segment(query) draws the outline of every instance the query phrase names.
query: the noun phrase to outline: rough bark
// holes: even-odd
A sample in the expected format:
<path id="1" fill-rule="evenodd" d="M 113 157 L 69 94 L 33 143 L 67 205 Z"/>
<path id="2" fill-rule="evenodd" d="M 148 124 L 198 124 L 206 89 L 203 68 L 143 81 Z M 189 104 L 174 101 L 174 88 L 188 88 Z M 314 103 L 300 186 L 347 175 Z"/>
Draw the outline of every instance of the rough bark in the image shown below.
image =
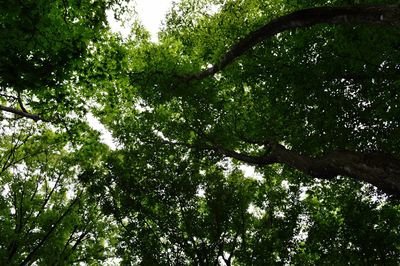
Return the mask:
<path id="1" fill-rule="evenodd" d="M 277 164 L 282 164 L 286 165 L 312 177 L 323 179 L 330 180 L 338 176 L 345 176 L 353 179 L 371 184 L 387 194 L 400 198 L 400 159 L 396 158 L 390 154 L 379 152 L 358 152 L 346 150 L 338 150 L 331 152 L 319 157 L 311 157 L 289 149 L 280 144 L 272 142 L 262 143 L 269 150 L 263 155 L 256 156 L 243 153 L 228 149 L 215 143 L 207 144 L 191 144 L 167 141 L 143 141 L 149 144 L 157 144 L 176 146 L 182 146 L 197 150 L 206 150 L 213 151 L 219 155 L 235 159 L 248 164 L 258 166 Z"/>
<path id="2" fill-rule="evenodd" d="M 231 47 L 229 51 L 214 65 L 200 72 L 189 75 L 185 78 L 188 81 L 195 80 L 199 80 L 212 75 L 218 72 L 230 64 L 236 59 L 243 54 L 253 46 L 274 36 L 279 33 L 289 30 L 308 27 L 318 24 L 327 24 L 334 25 L 338 24 L 359 25 L 375 25 L 400 26 L 400 5 L 365 5 L 361 6 L 333 7 L 319 7 L 300 10 L 278 18 L 271 21 L 243 38 Z"/>
<path id="3" fill-rule="evenodd" d="M 369 153 L 344 150 L 338 150 L 317 158 L 310 157 L 288 149 L 282 145 L 275 143 L 270 145 L 270 152 L 264 156 L 252 156 L 243 154 L 214 145 L 211 149 L 222 155 L 255 165 L 268 165 L 278 163 L 287 165 L 304 173 L 313 177 L 325 179 L 331 179 L 337 176 L 345 176 L 353 178 L 357 180 L 369 183 L 386 193 L 390 195 L 400 196 L 400 160 L 393 157 L 392 155 L 378 152 L 373 152 Z"/>

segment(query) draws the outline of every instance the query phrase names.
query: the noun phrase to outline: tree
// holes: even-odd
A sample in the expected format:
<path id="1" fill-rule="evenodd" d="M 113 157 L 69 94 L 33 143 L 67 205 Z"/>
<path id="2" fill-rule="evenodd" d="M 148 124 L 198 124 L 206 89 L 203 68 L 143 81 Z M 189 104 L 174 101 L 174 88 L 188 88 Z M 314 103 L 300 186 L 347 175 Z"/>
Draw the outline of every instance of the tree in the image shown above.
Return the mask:
<path id="1" fill-rule="evenodd" d="M 358 6 L 351 1 L 320 1 L 316 7 L 294 1 L 256 1 L 184 0 L 171 9 L 158 43 L 149 42 L 149 35 L 138 22 L 133 23 L 131 36 L 125 40 L 104 27 L 104 9 L 115 2 L 43 2 L 38 10 L 39 20 L 28 19 L 28 24 L 39 27 L 32 46 L 21 44 L 15 54 L 4 45 L 2 57 L 23 58 L 16 76 L 9 73 L 10 62 L 0 69 L 0 85 L 4 90 L 2 110 L 17 115 L 5 117 L 5 122 L 21 116 L 39 122 L 33 134 L 24 132 L 27 121 L 21 121 L 23 127 L 12 127 L 21 135 L 45 140 L 40 144 L 32 140 L 23 144 L 32 157 L 21 159 L 26 168 L 7 169 L 2 180 L 12 188 L 4 195 L 6 230 L 5 247 L 21 246 L 14 261 L 46 263 L 102 262 L 115 252 L 123 265 L 179 265 L 183 264 L 270 265 L 288 265 L 397 264 L 399 256 L 399 157 L 399 44 L 399 5 L 393 1 L 365 2 Z M 64 204 L 66 190 L 51 194 L 48 209 L 36 190 L 47 188 L 38 181 L 60 175 L 83 194 L 71 198 Z M 110 130 L 119 146 L 114 152 L 101 144 L 98 137 L 81 119 L 89 110 Z M 2 22 L 11 33 L 10 44 L 21 40 L 25 16 L 15 16 Z M 21 241 L 20 233 L 42 222 L 43 229 L 34 240 Z M 65 55 L 45 41 L 57 35 L 59 30 L 61 42 L 68 46 Z M 46 214 L 54 220 L 17 214 L 16 209 Z M 75 253 L 53 262 L 47 252 L 67 255 L 69 250 Z M 53 149 L 54 153 L 35 154 L 36 145 Z M 24 206 L 25 193 L 38 200 L 35 205 Z M 244 166 L 256 169 L 252 177 L 245 176 L 241 170 Z M 13 147 L 5 130 L 2 134 L 5 147 Z M 71 27 L 65 25 L 65 18 L 79 22 Z M 95 11 L 89 18 L 84 15 L 94 4 Z M 93 240 L 95 236 L 106 241 L 99 246 Z M 60 146 L 51 148 L 54 139 L 60 139 Z M 54 68 L 46 72 L 43 59 Z M 25 223 L 11 223 L 20 216 Z M 16 15 L 27 9 L 21 4 Z M 81 248 L 73 248 L 80 240 Z M 43 23 L 49 18 L 54 24 Z M 87 225 L 92 230 L 85 235 Z"/>
<path id="2" fill-rule="evenodd" d="M 377 76 L 382 73 L 381 64 L 388 64 L 384 69 L 390 72 L 396 73 L 396 63 L 390 64 L 392 58 L 387 58 L 388 54 L 382 58 L 372 58 L 374 67 L 368 65 L 369 59 L 362 58 L 368 63 L 363 64 L 352 58 L 344 59 L 339 55 L 337 60 L 349 66 L 339 68 L 341 73 L 333 73 L 328 69 L 321 69 L 324 61 L 328 62 L 317 49 L 338 50 L 343 48 L 337 46 L 345 46 L 344 41 L 338 44 L 336 38 L 329 42 L 324 34 L 320 32 L 310 38 L 320 38 L 321 42 L 313 47 L 308 47 L 309 51 L 308 59 L 300 58 L 311 63 L 310 68 L 314 65 L 320 72 L 314 70 L 316 77 L 325 76 L 318 82 L 302 81 L 302 88 L 298 88 L 298 84 L 287 84 L 292 76 L 280 77 L 278 81 L 273 80 L 280 69 L 287 68 L 287 61 L 277 56 L 273 64 L 279 67 L 271 73 L 267 80 L 264 73 L 252 69 L 252 73 L 247 73 L 246 64 L 238 62 L 242 69 L 236 69 L 235 76 L 241 78 L 234 86 L 243 86 L 243 76 L 253 78 L 257 80 L 246 80 L 246 85 L 250 90 L 254 90 L 253 84 L 265 86 L 278 87 L 283 93 L 270 96 L 266 99 L 250 99 L 248 105 L 258 105 L 263 104 L 267 101 L 277 101 L 269 104 L 275 108 L 275 104 L 289 103 L 281 112 L 273 116 L 273 120 L 287 119 L 287 112 L 292 113 L 292 118 L 281 126 L 292 124 L 310 131 L 309 123 L 321 124 L 320 119 L 311 120 L 309 113 L 319 109 L 323 112 L 337 114 L 339 110 L 325 110 L 324 106 L 319 105 L 324 99 L 335 100 L 339 102 L 343 119 L 340 131 L 360 131 L 368 131 L 372 128 L 379 128 L 383 131 L 396 131 L 397 126 L 386 126 L 388 118 L 380 114 L 379 123 L 365 123 L 363 117 L 358 117 L 354 114 L 366 112 L 369 108 L 372 102 L 380 108 L 383 103 L 376 100 L 376 95 L 364 95 L 360 97 L 345 94 L 354 94 L 366 86 L 389 86 L 396 91 L 396 77 L 390 75 L 382 79 L 378 85 L 372 75 L 369 79 L 365 76 L 360 78 L 354 76 L 365 71 L 363 67 L 371 67 Z M 295 150 L 295 142 L 304 141 L 304 132 L 300 136 L 301 140 L 290 131 L 284 134 L 274 132 L 273 136 L 250 136 L 245 136 L 235 128 L 235 124 L 251 125 L 254 121 L 235 121 L 230 118 L 225 118 L 226 124 L 230 129 L 221 131 L 240 133 L 227 136 L 231 141 L 227 148 L 217 140 L 213 140 L 213 133 L 203 134 L 200 129 L 195 129 L 195 133 L 203 137 L 203 148 L 216 151 L 222 155 L 234 158 L 247 163 L 260 165 L 282 163 L 315 177 L 330 179 L 342 175 L 358 179 L 373 184 L 387 193 L 397 195 L 399 191 L 398 177 L 400 164 L 389 147 L 381 147 L 368 139 L 361 143 L 349 144 L 343 138 L 336 140 L 332 147 L 325 147 L 323 141 L 334 141 L 328 137 L 317 141 L 321 147 L 311 147 L 315 151 Z M 377 6 L 371 5 L 363 7 L 347 7 L 341 8 L 323 7 L 301 10 L 274 20 L 254 31 L 238 42 L 212 66 L 194 74 L 182 74 L 177 69 L 172 70 L 178 77 L 176 82 L 186 81 L 185 89 L 197 80 L 201 80 L 216 73 L 232 63 L 237 58 L 251 48 L 257 49 L 256 44 L 285 30 L 305 27 L 319 23 L 332 24 L 385 24 L 394 25 L 398 24 L 397 18 L 394 14 L 399 11 L 397 6 Z M 250 155 L 244 150 L 238 153 L 234 144 L 235 141 L 260 145 L 260 152 Z M 396 45 L 390 37 L 380 36 L 371 37 L 374 31 L 369 27 L 359 38 L 372 38 L 383 40 L 387 39 L 388 45 Z M 208 92 L 223 94 L 224 88 L 219 88 L 220 80 L 214 81 L 206 85 L 212 87 L 216 92 Z M 333 128 L 328 127 L 324 129 L 318 126 L 317 132 L 306 132 L 313 135 L 324 135 Z M 264 52 L 254 53 L 250 55 L 253 64 L 256 58 L 263 56 L 263 60 L 270 61 L 275 59 L 265 58 Z M 362 55 L 370 53 L 377 48 L 370 42 L 371 46 L 366 46 L 364 51 L 358 51 Z M 257 106 L 254 111 L 254 115 L 262 113 L 270 114 L 270 110 L 266 111 Z M 271 128 L 276 125 L 262 117 L 258 124 L 272 124 Z M 234 82 L 232 77 L 222 72 L 222 78 Z M 328 89 L 323 97 L 312 95 Z M 353 46 L 344 48 L 347 52 L 359 48 Z M 288 55 L 291 47 L 285 46 L 282 50 Z M 227 99 L 216 95 L 216 101 L 227 101 Z M 300 102 L 298 98 L 311 98 L 306 102 Z M 282 142 L 294 148 L 289 149 L 282 145 Z M 236 110 L 243 108 L 243 101 L 240 106 L 235 106 Z M 218 111 L 226 111 L 226 108 L 217 107 Z M 335 92 L 330 92 L 333 86 L 338 87 Z M 343 94 L 342 99 L 334 99 L 340 97 L 334 94 Z M 234 101 L 235 95 L 230 94 L 229 98 Z M 276 60 L 284 61 L 283 65 L 279 65 Z M 151 84 L 162 88 L 164 84 Z M 318 89 L 303 88 L 309 85 Z M 269 87 L 264 94 L 272 93 Z M 357 104 L 358 108 L 352 108 L 351 104 Z M 353 87 L 354 92 L 345 90 Z M 341 38 L 346 39 L 338 29 Z M 293 93 L 296 99 L 289 99 Z M 199 97 L 195 91 L 194 96 L 185 97 Z M 300 43 L 306 42 L 310 39 L 300 41 Z M 294 61 L 293 65 L 302 63 Z M 261 69 L 264 64 L 258 63 Z M 271 82 L 279 82 L 273 86 Z M 175 92 L 178 96 L 183 92 Z M 331 68 L 331 63 L 325 67 Z M 296 123 L 292 120 L 301 120 Z M 235 117 L 236 120 L 244 119 Z M 380 138 L 381 142 L 387 141 Z M 283 51 L 275 51 L 279 54 Z M 337 109 L 338 105 L 333 106 Z"/>
<path id="3" fill-rule="evenodd" d="M 267 46 L 277 54 L 266 57 L 264 43 L 256 46 L 260 41 L 278 34 L 284 34 L 286 29 L 296 29 L 320 23 L 331 24 L 380 24 L 397 25 L 398 6 L 393 5 L 385 6 L 368 5 L 364 7 L 322 7 L 306 9 L 282 16 L 251 32 L 241 40 L 233 45 L 229 51 L 221 56 L 216 52 L 210 55 L 208 49 L 204 54 L 204 62 L 197 62 L 198 69 L 211 63 L 220 57 L 212 66 L 193 74 L 187 71 L 188 62 L 178 62 L 186 57 L 192 59 L 190 52 L 200 50 L 195 41 L 189 51 L 178 58 L 177 54 L 186 52 L 179 50 L 179 43 L 183 41 L 180 36 L 190 40 L 191 36 L 201 39 L 199 35 L 205 31 L 212 32 L 211 26 L 200 24 L 196 27 L 199 32 L 186 36 L 183 28 L 178 32 L 174 31 L 174 40 L 165 33 L 166 47 L 177 45 L 175 54 L 169 54 L 171 49 L 160 47 L 153 48 L 155 54 L 162 53 L 159 60 L 153 65 L 149 65 L 145 73 L 153 74 L 160 72 L 160 68 L 165 67 L 167 81 L 146 77 L 140 77 L 145 83 L 142 88 L 145 100 L 162 102 L 166 99 L 153 99 L 157 97 L 184 96 L 185 101 L 205 98 L 204 91 L 210 94 L 203 106 L 191 106 L 192 109 L 215 109 L 218 113 L 227 112 L 222 116 L 225 126 L 209 124 L 211 128 L 210 132 L 201 132 L 200 128 L 208 125 L 198 125 L 194 128 L 192 121 L 187 122 L 198 137 L 198 141 L 203 143 L 197 146 L 250 164 L 263 165 L 283 163 L 314 177 L 331 179 L 339 175 L 351 177 L 371 184 L 390 194 L 399 194 L 398 169 L 399 162 L 393 154 L 393 145 L 376 143 L 368 138 L 351 143 L 343 135 L 359 131 L 363 131 L 356 138 L 364 138 L 363 133 L 373 135 L 378 127 L 380 132 L 394 133 L 397 127 L 391 115 L 390 119 L 381 110 L 375 119 L 380 122 L 365 122 L 364 113 L 385 107 L 377 93 L 356 96 L 363 87 L 390 86 L 395 92 L 397 87 L 396 64 L 392 59 L 398 55 L 382 51 L 383 56 L 367 60 L 365 64 L 356 59 L 341 55 L 342 51 L 355 51 L 363 55 L 387 46 L 380 45 L 369 42 L 362 51 L 357 51 L 359 45 L 370 39 L 382 40 L 393 47 L 396 41 L 380 27 L 375 29 L 363 28 L 353 33 L 345 32 L 344 28 L 334 28 L 335 34 L 341 37 L 340 46 L 349 46 L 338 48 L 337 37 L 327 36 L 326 27 L 304 40 L 306 34 L 299 34 L 300 41 L 288 41 L 278 48 Z M 290 64 L 297 65 L 307 61 L 309 69 L 319 78 L 314 82 L 301 80 L 301 84 L 289 84 L 296 82 L 292 67 L 288 76 L 276 77 L 288 64 L 291 59 Z M 274 61 L 275 71 L 264 70 L 258 71 L 246 69 L 246 58 L 239 62 L 239 56 L 246 52 L 252 65 L 259 58 L 264 61 Z M 307 47 L 310 55 L 301 55 L 298 61 L 294 61 L 298 53 L 291 54 L 290 43 L 310 43 L 310 38 L 320 39 L 320 43 L 312 43 L 313 47 Z M 313 117 L 316 111 L 339 116 L 337 124 L 322 129 L 320 117 Z M 254 115 L 264 114 L 258 122 L 245 120 L 241 110 L 244 106 L 244 100 L 246 105 L 250 105 Z M 242 131 L 249 125 L 260 128 L 260 125 L 268 125 L 268 134 L 257 131 L 258 136 L 247 136 Z M 250 155 L 245 149 L 238 153 L 236 145 L 247 144 L 259 145 L 259 152 Z M 249 99 L 243 100 L 243 94 L 231 92 L 227 97 L 221 97 L 226 91 L 245 86 L 249 91 Z M 331 52 L 343 66 L 336 72 L 330 69 L 332 62 L 323 56 Z M 230 140 L 228 145 L 213 137 L 213 129 L 219 127 L 217 135 L 222 131 L 229 132 L 224 138 Z M 302 147 L 305 134 L 313 135 L 309 139 L 316 139 L 311 147 Z M 236 58 L 238 67 L 230 66 L 229 71 L 218 73 L 222 77 L 208 78 L 233 63 Z M 297 134 L 291 133 L 299 129 L 274 131 L 276 127 L 291 127 L 306 128 Z M 323 136 L 339 126 L 337 140 Z M 357 44 L 345 42 L 346 34 L 356 35 Z M 151 86 L 163 88 L 167 86 L 171 87 L 169 91 L 152 93 Z M 354 76 L 367 71 L 362 68 L 370 68 L 375 74 L 369 78 L 364 73 L 362 77 Z M 274 109 L 278 104 L 281 112 L 266 110 L 264 105 L 267 101 Z M 226 105 L 227 98 L 231 101 L 230 106 L 234 108 L 236 113 L 233 118 Z M 380 81 L 374 79 L 375 75 L 380 77 L 383 70 L 394 74 L 385 74 Z M 336 103 L 330 108 L 321 102 L 327 101 Z M 275 88 L 279 88 L 282 93 L 269 95 Z M 191 95 L 181 91 L 189 87 L 192 91 Z M 231 83 L 230 88 L 222 87 L 226 81 Z M 286 53 L 286 58 L 295 58 L 286 60 L 282 59 L 281 53 Z M 185 139 L 180 142 L 184 145 L 190 144 Z M 193 91 L 196 86 L 204 92 Z M 317 129 L 309 133 L 311 125 Z M 387 30 L 397 32 L 397 28 L 390 28 Z M 264 64 L 256 63 L 257 67 L 262 68 Z M 388 142 L 381 138 L 375 142 Z M 228 36 L 224 43 L 231 43 Z M 224 39 L 224 35 L 218 35 L 219 39 Z M 210 99 L 214 100 L 220 103 L 212 103 Z M 368 60 L 377 61 L 369 64 Z M 386 125 L 393 123 L 393 128 Z M 262 88 L 256 90 L 254 85 Z M 265 116 L 271 116 L 268 121 Z"/>
<path id="4" fill-rule="evenodd" d="M 389 233 L 390 228 L 398 228 L 397 201 L 376 200 L 382 191 L 394 197 L 399 196 L 398 183 L 398 87 L 398 6 L 385 2 L 361 6 L 347 6 L 341 1 L 330 2 L 331 6 L 309 7 L 293 1 L 289 2 L 260 3 L 256 1 L 183 1 L 171 11 L 158 44 L 150 43 L 139 27 L 133 29 L 132 39 L 124 42 L 116 60 L 126 72 L 115 71 L 111 73 L 115 82 L 103 87 L 105 97 L 98 97 L 100 105 L 96 113 L 110 129 L 122 145 L 122 150 L 111 155 L 106 172 L 92 172 L 91 186 L 115 187 L 105 200 L 108 210 L 117 216 L 124 232 L 122 253 L 127 262 L 170 264 L 212 264 L 222 260 L 227 264 L 341 264 L 351 262 L 355 264 L 389 264 L 398 262 L 397 233 Z M 234 169 L 243 164 L 254 165 L 264 179 L 260 186 L 243 184 Z M 260 219 L 249 213 L 250 206 L 257 206 L 262 213 Z M 240 187 L 247 187 L 253 193 L 242 193 Z M 217 199 L 220 209 L 213 207 L 212 198 Z M 380 217 L 373 221 L 357 217 Z M 225 224 L 215 222 L 220 214 Z M 220 11 L 210 14 L 211 5 Z M 213 180 L 215 175 L 220 176 L 216 185 Z M 227 167 L 221 167 L 221 162 L 229 162 Z M 266 186 L 277 192 L 270 194 Z M 388 248 L 382 251 L 377 243 Z M 204 188 L 205 197 L 198 196 Z M 258 193 L 265 198 L 256 200 Z M 382 225 L 389 221 L 388 227 Z"/>
<path id="5" fill-rule="evenodd" d="M 370 152 L 358 152 L 343 150 L 331 152 L 321 158 L 315 159 L 290 150 L 279 144 L 274 140 L 265 140 L 258 143 L 269 148 L 269 154 L 253 157 L 244 156 L 233 151 L 214 146 L 210 147 L 225 155 L 247 162 L 255 164 L 263 164 L 284 163 L 308 174 L 320 178 L 332 178 L 338 175 L 343 175 L 364 180 L 376 186 L 389 193 L 398 194 L 400 188 L 398 178 L 400 172 L 398 168 L 399 161 L 389 154 Z M 198 73 L 187 76 L 188 80 L 203 78 L 216 73 L 232 62 L 239 56 L 263 40 L 289 29 L 293 29 L 311 26 L 319 23 L 330 24 L 378 24 L 399 25 L 398 16 L 400 11 L 397 5 L 382 6 L 370 5 L 371 6 L 345 7 L 326 7 L 312 8 L 298 11 L 274 20 L 253 32 L 238 42 L 214 65 Z"/>
<path id="6" fill-rule="evenodd" d="M 24 122 L 14 122 L 13 127 L 26 126 L 23 132 L 17 129 L 7 134 L 3 133 L 1 145 L 1 192 L 0 201 L 1 207 L 0 216 L 1 232 L 0 243 L 1 265 L 69 265 L 82 261 L 89 263 L 103 261 L 112 255 L 112 251 L 105 246 L 104 241 L 109 241 L 113 235 L 113 226 L 108 224 L 109 220 L 101 213 L 99 205 L 89 201 L 87 191 L 76 182 L 78 168 L 84 165 L 76 158 L 88 155 L 86 145 L 73 152 L 68 152 L 63 148 L 68 142 L 65 134 L 56 134 L 45 128 Z M 91 150 L 96 149 L 91 142 Z M 91 162 L 95 163 L 94 155 Z"/>
<path id="7" fill-rule="evenodd" d="M 0 45 L 0 109 L 5 112 L 1 116 L 0 167 L 0 205 L 0 265 L 72 265 L 83 261 L 87 263 L 101 263 L 112 257 L 114 253 L 107 243 L 113 239 L 114 228 L 109 218 L 104 216 L 99 205 L 90 201 L 87 190 L 78 183 L 77 175 L 87 162 L 87 158 L 91 158 L 91 163 L 99 163 L 95 154 L 108 149 L 97 141 L 99 135 L 79 120 L 88 108 L 79 95 L 85 94 L 75 86 L 76 71 L 80 71 L 90 47 L 106 31 L 105 12 L 115 1 L 1 1 L 0 34 L 2 41 Z M 53 124 L 45 124 L 39 121 L 53 122 Z"/>
<path id="8" fill-rule="evenodd" d="M 1 99 L 2 103 L 0 110 L 38 121 L 58 121 L 69 113 L 73 112 L 80 114 L 88 109 L 82 98 L 85 92 L 76 85 L 77 71 L 81 71 L 86 58 L 94 44 L 107 31 L 105 10 L 112 8 L 116 9 L 116 17 L 119 13 L 115 4 L 123 1 L 106 0 L 96 1 L 76 1 L 72 0 L 46 1 L 11 1 L 7 0 L 0 3 L 3 14 L 0 19 L 1 30 L 0 37 L 3 41 L 0 46 L 0 75 Z"/>

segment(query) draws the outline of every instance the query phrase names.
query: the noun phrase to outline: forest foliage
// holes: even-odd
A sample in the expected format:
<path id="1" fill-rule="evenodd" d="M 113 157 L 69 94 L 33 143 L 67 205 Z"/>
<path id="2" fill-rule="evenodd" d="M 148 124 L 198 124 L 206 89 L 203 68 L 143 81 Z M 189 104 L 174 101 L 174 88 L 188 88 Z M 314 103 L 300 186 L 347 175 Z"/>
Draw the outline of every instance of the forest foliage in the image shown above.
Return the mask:
<path id="1" fill-rule="evenodd" d="M 181 265 L 395 265 L 400 262 L 400 8 L 397 1 L 331 1 L 183 0 L 173 5 L 166 18 L 157 43 L 153 42 L 126 0 L 99 0 L 15 1 L 7 0 L 1 3 L 0 28 L 0 128 L 0 264 L 5 265 Z M 106 10 L 113 10 L 116 18 L 131 23 L 131 32 L 127 38 L 111 31 L 106 18 Z M 101 133 L 90 125 L 87 117 L 95 117 L 111 132 L 115 148 L 103 143 Z"/>

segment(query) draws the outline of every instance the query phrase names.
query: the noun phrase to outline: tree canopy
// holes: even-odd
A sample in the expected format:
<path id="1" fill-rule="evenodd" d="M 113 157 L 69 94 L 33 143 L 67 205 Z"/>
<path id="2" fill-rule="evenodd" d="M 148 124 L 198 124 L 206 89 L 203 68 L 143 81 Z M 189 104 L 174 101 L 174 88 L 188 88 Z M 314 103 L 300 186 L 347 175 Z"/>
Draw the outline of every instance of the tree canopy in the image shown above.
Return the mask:
<path id="1" fill-rule="evenodd" d="M 157 43 L 151 42 L 149 34 L 129 7 L 128 1 L 117 0 L 91 1 L 60 0 L 56 1 L 6 1 L 2 3 L 0 57 L 0 107 L 2 111 L 0 149 L 0 256 L 4 265 L 114 265 L 397 265 L 400 261 L 400 5 L 395 1 L 317 1 L 197 0 L 183 0 L 173 5 L 166 18 Z M 106 17 L 106 10 L 113 10 L 117 19 L 131 19 L 131 34 L 125 38 L 110 30 Z M 98 119 L 112 135 L 115 149 L 101 142 L 101 134 L 90 126 L 89 116 Z"/>

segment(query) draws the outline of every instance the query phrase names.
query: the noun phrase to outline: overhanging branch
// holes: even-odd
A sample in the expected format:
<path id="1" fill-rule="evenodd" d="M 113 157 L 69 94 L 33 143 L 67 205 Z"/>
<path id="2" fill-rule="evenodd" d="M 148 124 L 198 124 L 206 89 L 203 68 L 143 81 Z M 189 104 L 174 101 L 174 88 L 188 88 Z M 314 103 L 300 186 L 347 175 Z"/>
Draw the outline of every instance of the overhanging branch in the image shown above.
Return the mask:
<path id="1" fill-rule="evenodd" d="M 389 154 L 378 152 L 359 152 L 344 150 L 336 150 L 322 156 L 316 157 L 311 157 L 287 148 L 278 143 L 270 142 L 266 142 L 265 147 L 268 151 L 263 154 L 256 155 L 252 155 L 235 151 L 214 143 L 188 144 L 189 143 L 176 142 L 161 140 L 163 141 L 145 141 L 145 143 L 160 145 L 180 146 L 200 150 L 205 150 L 212 151 L 221 156 L 235 159 L 242 162 L 257 166 L 263 166 L 277 163 L 286 165 L 303 173 L 312 177 L 329 180 L 339 176 L 346 176 L 356 180 L 368 183 L 378 188 L 389 195 L 400 196 L 400 160 Z"/>
<path id="2" fill-rule="evenodd" d="M 20 116 L 23 117 L 34 120 L 35 122 L 40 121 L 49 122 L 45 119 L 44 119 L 38 115 L 29 113 L 25 111 L 21 110 L 11 107 L 0 105 L 0 110 L 7 112 L 9 112 Z"/>
<path id="3" fill-rule="evenodd" d="M 186 81 L 199 80 L 215 74 L 236 60 L 240 56 L 244 54 L 249 49 L 257 44 L 285 31 L 308 27 L 318 24 L 328 24 L 335 25 L 339 24 L 358 25 L 379 25 L 400 26 L 400 5 L 365 5 L 361 6 L 333 7 L 319 7 L 300 10 L 278 18 L 271 21 L 265 25 L 247 35 L 231 47 L 229 51 L 216 63 L 210 67 L 202 71 L 184 77 Z"/>

